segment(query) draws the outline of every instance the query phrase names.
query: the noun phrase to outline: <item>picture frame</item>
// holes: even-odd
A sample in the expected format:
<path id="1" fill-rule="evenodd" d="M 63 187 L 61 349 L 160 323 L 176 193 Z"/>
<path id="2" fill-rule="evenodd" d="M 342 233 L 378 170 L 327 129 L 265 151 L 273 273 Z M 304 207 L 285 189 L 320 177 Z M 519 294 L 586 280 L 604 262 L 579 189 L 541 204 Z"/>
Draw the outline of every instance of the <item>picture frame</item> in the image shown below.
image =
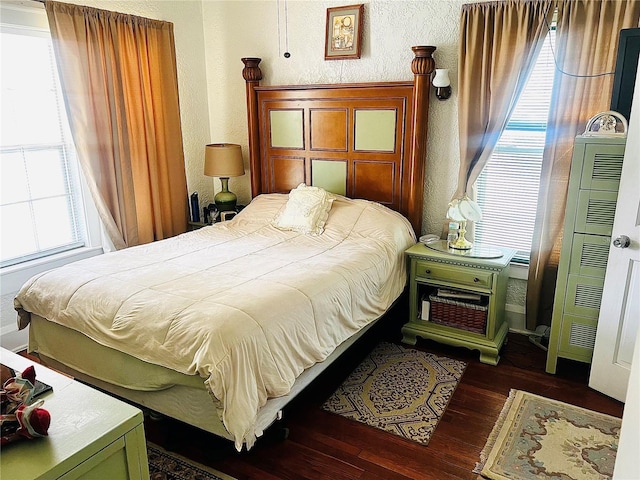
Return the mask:
<path id="1" fill-rule="evenodd" d="M 325 60 L 346 59 L 358 59 L 361 57 L 362 37 L 362 29 L 364 8 L 364 4 L 359 4 L 340 7 L 327 8 L 326 25 L 325 50 Z"/>

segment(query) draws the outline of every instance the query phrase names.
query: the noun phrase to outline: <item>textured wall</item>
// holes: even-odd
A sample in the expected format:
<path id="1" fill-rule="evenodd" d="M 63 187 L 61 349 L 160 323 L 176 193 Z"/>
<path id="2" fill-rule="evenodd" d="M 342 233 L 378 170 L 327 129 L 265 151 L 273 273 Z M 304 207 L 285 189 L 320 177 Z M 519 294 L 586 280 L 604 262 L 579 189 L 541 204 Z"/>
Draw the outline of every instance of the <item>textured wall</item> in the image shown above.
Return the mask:
<path id="1" fill-rule="evenodd" d="M 432 95 L 428 136 L 424 224 L 424 231 L 440 233 L 448 201 L 455 188 L 459 161 L 457 125 L 457 54 L 459 14 L 462 1 L 425 0 L 417 1 L 371 0 L 365 5 L 362 59 L 324 61 L 326 8 L 348 4 L 344 2 L 275 0 L 257 1 L 205 1 L 203 5 L 203 13 L 211 130 L 211 141 L 241 143 L 246 154 L 247 137 L 245 87 L 241 74 L 241 57 L 260 57 L 264 78 L 263 85 L 412 80 L 410 65 L 413 55 L 411 47 L 415 45 L 435 45 L 437 49 L 434 55 L 438 68 L 450 68 L 454 96 L 447 101 L 440 102 Z M 230 180 L 230 189 L 236 193 L 242 203 L 250 199 L 249 177 L 245 176 Z M 286 45 L 285 32 L 288 32 L 289 60 L 283 57 Z M 280 42 L 278 34 L 278 10 L 280 23 Z M 200 173 L 189 171 L 190 178 Z"/>
<path id="2" fill-rule="evenodd" d="M 521 279 L 511 278 L 508 285 L 507 295 L 507 299 L 506 303 L 513 305 L 524 305 L 526 300 L 527 280 Z"/>
<path id="3" fill-rule="evenodd" d="M 75 3 L 174 22 L 179 85 L 188 188 L 189 192 L 198 191 L 202 205 L 212 201 L 214 189 L 219 190 L 219 181 L 202 175 L 204 145 L 213 142 L 240 143 L 247 158 L 247 137 L 245 88 L 240 57 L 255 56 L 262 58 L 263 84 L 294 84 L 410 80 L 411 45 L 434 45 L 437 67 L 451 69 L 453 93 L 451 100 L 440 102 L 432 96 L 428 136 L 425 192 L 424 231 L 440 233 L 448 201 L 455 188 L 459 160 L 457 126 L 457 52 L 459 13 L 463 0 L 422 0 L 418 1 L 372 0 L 365 4 L 362 59 L 324 61 L 326 8 L 346 4 L 322 1 L 259 0 L 68 0 Z M 250 200 L 249 174 L 230 180 L 230 189 L 237 194 L 242 204 Z M 287 40 L 291 58 L 283 58 Z"/>

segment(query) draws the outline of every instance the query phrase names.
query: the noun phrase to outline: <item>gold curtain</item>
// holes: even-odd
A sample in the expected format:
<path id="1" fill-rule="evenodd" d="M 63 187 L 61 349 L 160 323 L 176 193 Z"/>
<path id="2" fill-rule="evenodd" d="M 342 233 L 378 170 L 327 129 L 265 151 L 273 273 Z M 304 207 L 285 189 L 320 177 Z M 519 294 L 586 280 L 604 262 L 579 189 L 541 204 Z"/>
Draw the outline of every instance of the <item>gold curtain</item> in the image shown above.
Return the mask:
<path id="1" fill-rule="evenodd" d="M 547 33 L 553 14 L 553 0 L 508 0 L 506 1 L 466 4 L 462 6 L 459 51 L 459 96 L 458 111 L 460 142 L 460 166 L 457 190 L 454 199 L 470 190 L 492 153 L 498 140 L 508 121 L 532 69 Z"/>
<path id="2" fill-rule="evenodd" d="M 561 245 L 568 181 L 575 137 L 583 132 L 587 122 L 592 116 L 602 111 L 609 110 L 613 83 L 613 74 L 598 75 L 615 71 L 619 29 L 637 27 L 640 14 L 640 1 L 596 0 L 558 0 L 558 6 L 555 54 L 557 65 L 562 72 L 556 71 L 553 88 L 541 176 L 539 196 L 530 263 L 526 304 L 527 328 L 531 330 L 542 324 L 550 325 Z"/>
<path id="3" fill-rule="evenodd" d="M 179 108 L 173 27 L 172 23 L 48 0 L 45 4 L 72 133 L 81 165 L 108 236 L 117 249 L 166 238 L 186 231 L 188 216 L 188 204 Z"/>

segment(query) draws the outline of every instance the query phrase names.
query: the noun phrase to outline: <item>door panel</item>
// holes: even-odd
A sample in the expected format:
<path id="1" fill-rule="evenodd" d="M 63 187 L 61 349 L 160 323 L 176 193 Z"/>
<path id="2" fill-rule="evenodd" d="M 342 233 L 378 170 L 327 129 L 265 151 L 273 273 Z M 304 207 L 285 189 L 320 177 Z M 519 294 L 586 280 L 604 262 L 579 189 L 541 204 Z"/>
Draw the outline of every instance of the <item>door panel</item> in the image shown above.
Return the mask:
<path id="1" fill-rule="evenodd" d="M 640 99 L 636 98 L 632 111 L 623 165 L 612 233 L 612 246 L 609 252 L 593 357 L 589 385 L 593 388 L 621 401 L 625 401 L 634 346 L 640 320 L 640 191 L 637 180 L 640 176 Z M 615 239 L 624 236 L 630 237 L 630 244 L 625 248 L 617 248 Z"/>

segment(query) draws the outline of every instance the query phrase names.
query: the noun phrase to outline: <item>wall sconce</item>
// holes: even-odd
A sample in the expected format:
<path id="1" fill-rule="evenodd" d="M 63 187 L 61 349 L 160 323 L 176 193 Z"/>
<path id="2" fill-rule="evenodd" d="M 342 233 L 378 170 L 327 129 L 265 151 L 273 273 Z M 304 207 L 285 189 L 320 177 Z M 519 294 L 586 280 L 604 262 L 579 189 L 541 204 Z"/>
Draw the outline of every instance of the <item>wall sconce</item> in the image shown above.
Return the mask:
<path id="1" fill-rule="evenodd" d="M 445 100 L 450 98 L 452 91 L 450 84 L 449 73 L 449 69 L 435 69 L 435 74 L 432 81 L 432 84 L 435 88 L 435 96 L 440 100 Z"/>

